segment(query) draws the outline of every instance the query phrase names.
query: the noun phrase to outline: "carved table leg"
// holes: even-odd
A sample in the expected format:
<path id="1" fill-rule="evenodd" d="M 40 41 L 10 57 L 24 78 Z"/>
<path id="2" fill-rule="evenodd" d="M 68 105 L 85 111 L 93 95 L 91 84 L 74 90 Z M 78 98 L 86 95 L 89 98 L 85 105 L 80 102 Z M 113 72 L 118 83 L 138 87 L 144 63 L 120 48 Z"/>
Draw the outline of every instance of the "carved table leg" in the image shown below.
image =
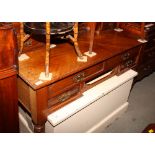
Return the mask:
<path id="1" fill-rule="evenodd" d="M 31 113 L 32 121 L 34 125 L 34 132 L 45 132 L 45 124 L 47 120 L 47 116 L 44 113 L 45 110 L 47 109 L 48 105 L 47 106 L 48 102 L 48 87 L 43 87 L 45 88 L 42 88 L 36 91 L 30 88 L 30 101 Z"/>

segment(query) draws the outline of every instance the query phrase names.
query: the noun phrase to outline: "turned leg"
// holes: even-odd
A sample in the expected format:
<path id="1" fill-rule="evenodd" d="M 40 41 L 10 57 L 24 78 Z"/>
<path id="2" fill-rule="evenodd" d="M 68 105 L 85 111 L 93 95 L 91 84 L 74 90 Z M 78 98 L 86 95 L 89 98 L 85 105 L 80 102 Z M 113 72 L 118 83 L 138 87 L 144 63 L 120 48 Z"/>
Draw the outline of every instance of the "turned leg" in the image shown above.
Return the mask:
<path id="1" fill-rule="evenodd" d="M 39 124 L 34 124 L 34 133 L 44 133 L 45 131 L 45 124 L 37 125 Z"/>
<path id="2" fill-rule="evenodd" d="M 47 117 L 45 113 L 44 112 L 48 107 L 48 87 L 43 87 L 45 88 L 42 88 L 36 91 L 31 88 L 29 88 L 30 92 L 30 101 L 31 115 L 32 121 L 34 125 L 34 132 L 45 132 L 45 124 L 47 120 Z"/>

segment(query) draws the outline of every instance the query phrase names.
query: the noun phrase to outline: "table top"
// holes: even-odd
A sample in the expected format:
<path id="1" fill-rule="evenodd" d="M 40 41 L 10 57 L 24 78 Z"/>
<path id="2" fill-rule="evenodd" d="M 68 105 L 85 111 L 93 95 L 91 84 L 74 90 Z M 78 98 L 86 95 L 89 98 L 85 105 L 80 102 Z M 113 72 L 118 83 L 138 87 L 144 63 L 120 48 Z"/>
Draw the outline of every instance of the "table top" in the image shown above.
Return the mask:
<path id="1" fill-rule="evenodd" d="M 87 62 L 77 62 L 77 56 L 74 47 L 75 46 L 68 41 L 64 41 L 61 43 L 56 44 L 56 47 L 52 48 L 50 51 L 50 59 L 49 72 L 52 73 L 52 79 L 48 81 L 44 81 L 42 84 L 38 85 L 34 84 L 39 81 L 39 76 L 41 72 L 44 72 L 45 68 L 44 66 L 45 62 L 45 43 L 38 43 L 38 45 L 28 48 L 24 51 L 30 58 L 26 60 L 22 61 L 19 61 L 19 77 L 23 79 L 26 83 L 34 89 L 38 89 L 53 83 L 75 73 L 92 66 L 98 63 L 108 59 L 121 53 L 127 50 L 137 46 L 141 44 L 132 36 L 125 32 L 116 32 L 113 30 L 109 30 L 111 31 L 105 31 L 98 33 L 100 34 L 95 34 L 95 36 L 93 50 L 97 55 L 91 58 L 88 57 L 88 58 Z M 79 34 L 78 41 L 79 47 L 82 53 L 87 52 L 89 48 L 89 37 L 90 33 L 88 32 L 84 32 Z"/>

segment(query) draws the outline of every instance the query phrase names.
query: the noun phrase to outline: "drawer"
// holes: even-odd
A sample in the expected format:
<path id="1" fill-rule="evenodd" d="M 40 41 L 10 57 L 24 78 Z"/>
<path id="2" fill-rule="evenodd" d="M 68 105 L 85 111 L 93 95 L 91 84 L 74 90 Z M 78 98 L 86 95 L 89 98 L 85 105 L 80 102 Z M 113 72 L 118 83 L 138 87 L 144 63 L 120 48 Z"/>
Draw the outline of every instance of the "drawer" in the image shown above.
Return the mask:
<path id="1" fill-rule="evenodd" d="M 49 99 L 61 93 L 82 82 L 89 79 L 98 74 L 104 70 L 104 67 L 103 62 L 88 68 L 82 71 L 63 79 L 58 81 L 58 82 L 51 84 L 48 88 L 48 97 Z"/>
<path id="2" fill-rule="evenodd" d="M 133 48 L 127 51 L 126 53 L 122 54 L 121 58 L 122 58 L 123 61 L 125 61 L 129 59 L 137 56 L 139 51 L 141 48 L 141 46 L 140 46 Z"/>
<path id="3" fill-rule="evenodd" d="M 77 97 L 79 94 L 80 96 L 80 87 L 81 86 L 77 85 L 73 87 L 68 90 L 67 90 L 64 92 L 51 98 L 52 99 L 48 100 L 48 108 L 55 106 L 61 106 L 61 104 L 63 104 L 62 107 L 64 104 L 64 102 L 69 101 L 72 99 L 76 99 L 74 98 Z"/>
<path id="4" fill-rule="evenodd" d="M 134 57 L 129 59 L 128 60 L 123 62 L 120 66 L 120 71 L 126 70 L 127 69 L 135 67 L 136 63 L 136 58 L 138 57 Z"/>
<path id="5" fill-rule="evenodd" d="M 131 62 L 132 63 L 131 61 L 135 62 L 135 60 L 141 47 L 142 46 L 138 46 L 138 47 L 133 48 L 125 52 L 124 53 L 114 57 L 106 61 L 105 65 L 105 69 L 107 68 L 111 69 L 117 66 L 117 65 L 124 64 L 124 66 L 130 66 Z"/>

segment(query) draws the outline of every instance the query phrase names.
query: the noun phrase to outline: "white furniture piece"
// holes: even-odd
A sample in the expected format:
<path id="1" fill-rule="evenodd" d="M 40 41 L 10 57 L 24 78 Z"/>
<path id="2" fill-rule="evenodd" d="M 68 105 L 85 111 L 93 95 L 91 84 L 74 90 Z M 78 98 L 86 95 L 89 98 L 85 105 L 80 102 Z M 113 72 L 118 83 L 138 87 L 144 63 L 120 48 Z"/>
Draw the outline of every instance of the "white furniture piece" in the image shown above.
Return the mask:
<path id="1" fill-rule="evenodd" d="M 138 73 L 130 69 L 124 73 L 119 76 L 114 76 L 103 82 L 84 92 L 82 97 L 74 101 L 62 108 L 49 115 L 47 119 L 48 119 L 45 126 L 45 132 L 50 133 L 82 133 L 89 132 L 87 133 L 94 132 L 103 132 L 104 128 L 108 126 L 110 124 L 117 118 L 123 114 L 126 110 L 129 104 L 128 99 L 130 92 L 133 80 L 133 79 L 137 74 Z M 27 121 L 23 121 L 25 125 L 28 129 L 30 126 L 30 119 L 27 119 Z M 20 118 L 24 119 L 23 115 L 20 114 Z M 28 122 L 27 124 L 25 123 Z"/>

